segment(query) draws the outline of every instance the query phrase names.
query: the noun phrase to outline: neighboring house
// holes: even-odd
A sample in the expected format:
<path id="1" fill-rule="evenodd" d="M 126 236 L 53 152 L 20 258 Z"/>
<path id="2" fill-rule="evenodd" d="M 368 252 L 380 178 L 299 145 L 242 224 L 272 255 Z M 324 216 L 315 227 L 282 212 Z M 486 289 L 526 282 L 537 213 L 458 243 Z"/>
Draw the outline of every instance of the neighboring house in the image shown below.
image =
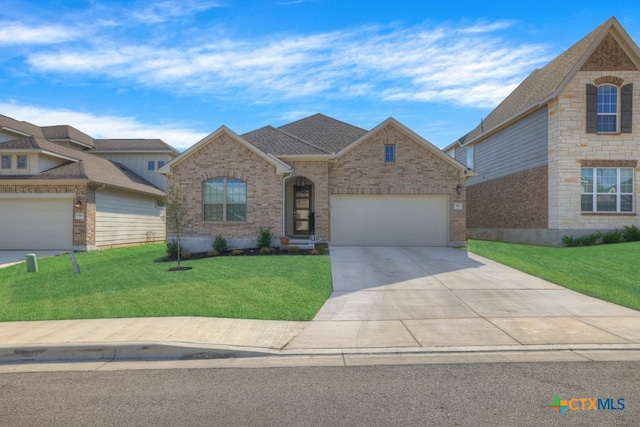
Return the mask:
<path id="1" fill-rule="evenodd" d="M 70 126 L 57 126 L 41 127 L 0 115 L 0 250 L 29 250 L 44 249 L 67 250 L 88 250 L 98 248 L 166 240 L 165 225 L 161 215 L 166 180 L 156 172 L 145 170 L 149 162 L 167 162 L 179 153 L 160 140 L 97 140 Z"/>
<path id="2" fill-rule="evenodd" d="M 189 201 L 189 211 L 193 213 L 192 223 L 181 237 L 182 246 L 191 251 L 206 251 L 215 237 L 219 235 L 227 239 L 232 247 L 255 247 L 259 227 L 270 227 L 275 235 L 306 238 L 313 234 L 319 239 L 328 240 L 334 245 L 459 246 L 465 244 L 465 182 L 470 173 L 464 166 L 392 118 L 387 119 L 370 131 L 356 127 L 319 114 L 276 128 L 269 126 L 239 136 L 224 125 L 194 145 L 159 170 L 168 176 L 169 184 L 180 184 Z M 311 230 L 310 218 L 314 218 L 315 228 Z"/>
<path id="3" fill-rule="evenodd" d="M 640 156 L 640 50 L 613 16 L 544 67 L 535 71 L 528 77 L 473 130 L 443 150 L 474 170 L 476 175 L 467 181 L 467 236 L 473 238 L 560 246 L 563 236 L 581 236 L 599 230 L 609 230 L 628 225 L 639 226 L 637 173 Z"/>

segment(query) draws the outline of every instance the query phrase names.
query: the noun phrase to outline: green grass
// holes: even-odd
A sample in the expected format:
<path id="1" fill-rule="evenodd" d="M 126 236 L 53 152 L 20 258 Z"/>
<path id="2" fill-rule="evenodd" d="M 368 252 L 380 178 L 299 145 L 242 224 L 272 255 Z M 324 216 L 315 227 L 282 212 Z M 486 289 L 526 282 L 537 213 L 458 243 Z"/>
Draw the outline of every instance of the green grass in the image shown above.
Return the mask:
<path id="1" fill-rule="evenodd" d="M 600 299 L 640 310 L 640 242 L 570 248 L 559 248 L 476 240 L 469 240 L 467 250 L 559 285 Z"/>
<path id="2" fill-rule="evenodd" d="M 138 247 L 105 250 L 75 254 L 82 273 L 74 274 L 69 255 L 38 259 L 39 273 L 27 273 L 24 263 L 0 270 L 0 321 L 171 316 L 193 316 L 285 320 L 310 320 L 323 304 L 331 292 L 330 260 L 328 256 L 256 256 L 222 257 L 183 261 L 182 266 L 192 266 L 193 270 L 168 272 L 176 263 L 155 263 L 154 260 L 165 255 L 165 245 L 147 245 Z"/>

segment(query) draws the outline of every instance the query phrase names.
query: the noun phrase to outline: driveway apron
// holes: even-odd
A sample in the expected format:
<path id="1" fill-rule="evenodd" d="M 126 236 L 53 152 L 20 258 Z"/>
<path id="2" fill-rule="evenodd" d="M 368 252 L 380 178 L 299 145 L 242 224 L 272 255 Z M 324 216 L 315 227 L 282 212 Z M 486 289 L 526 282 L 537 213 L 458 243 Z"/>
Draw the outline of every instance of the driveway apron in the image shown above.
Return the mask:
<path id="1" fill-rule="evenodd" d="M 334 292 L 309 325 L 286 348 L 351 348 L 432 347 L 615 344 L 640 344 L 640 312 L 586 296 L 468 252 L 451 248 L 419 247 L 331 247 L 332 276 Z"/>

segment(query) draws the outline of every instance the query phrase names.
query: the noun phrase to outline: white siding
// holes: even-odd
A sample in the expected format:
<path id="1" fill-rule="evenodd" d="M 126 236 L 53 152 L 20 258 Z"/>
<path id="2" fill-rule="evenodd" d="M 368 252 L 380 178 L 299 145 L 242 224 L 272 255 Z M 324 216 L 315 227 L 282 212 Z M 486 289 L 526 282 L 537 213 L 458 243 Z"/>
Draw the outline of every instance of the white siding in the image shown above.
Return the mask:
<path id="1" fill-rule="evenodd" d="M 96 192 L 96 246 L 101 247 L 108 246 L 150 242 L 154 241 L 159 242 L 164 241 L 166 236 L 165 223 L 161 217 L 162 209 L 155 205 L 160 198 L 110 189 L 104 189 Z"/>

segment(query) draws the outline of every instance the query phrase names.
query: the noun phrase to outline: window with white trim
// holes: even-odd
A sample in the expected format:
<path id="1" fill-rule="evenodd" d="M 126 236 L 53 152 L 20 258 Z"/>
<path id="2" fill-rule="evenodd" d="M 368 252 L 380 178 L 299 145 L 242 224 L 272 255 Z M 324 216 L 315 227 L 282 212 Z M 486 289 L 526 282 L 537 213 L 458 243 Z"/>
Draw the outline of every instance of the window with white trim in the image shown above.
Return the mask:
<path id="1" fill-rule="evenodd" d="M 203 182 L 203 191 L 204 221 L 246 221 L 246 210 L 247 190 L 246 183 L 236 179 L 223 177 L 225 178 L 217 178 Z"/>
<path id="2" fill-rule="evenodd" d="M 2 155 L 1 160 L 1 168 L 4 169 L 11 169 L 12 167 L 12 156 L 8 155 Z"/>
<path id="3" fill-rule="evenodd" d="M 581 183 L 582 187 L 581 204 L 581 212 L 598 212 L 629 213 L 634 211 L 634 168 L 594 168 L 588 167 L 581 169 Z"/>
<path id="4" fill-rule="evenodd" d="M 17 155 L 17 169 L 27 169 L 27 156 L 25 155 Z"/>
<path id="5" fill-rule="evenodd" d="M 474 146 L 467 146 L 466 149 L 466 166 L 471 169 L 475 168 L 474 167 Z"/>
<path id="6" fill-rule="evenodd" d="M 602 85 L 597 88 L 597 133 L 616 133 L 618 130 L 618 87 L 611 85 Z"/>

